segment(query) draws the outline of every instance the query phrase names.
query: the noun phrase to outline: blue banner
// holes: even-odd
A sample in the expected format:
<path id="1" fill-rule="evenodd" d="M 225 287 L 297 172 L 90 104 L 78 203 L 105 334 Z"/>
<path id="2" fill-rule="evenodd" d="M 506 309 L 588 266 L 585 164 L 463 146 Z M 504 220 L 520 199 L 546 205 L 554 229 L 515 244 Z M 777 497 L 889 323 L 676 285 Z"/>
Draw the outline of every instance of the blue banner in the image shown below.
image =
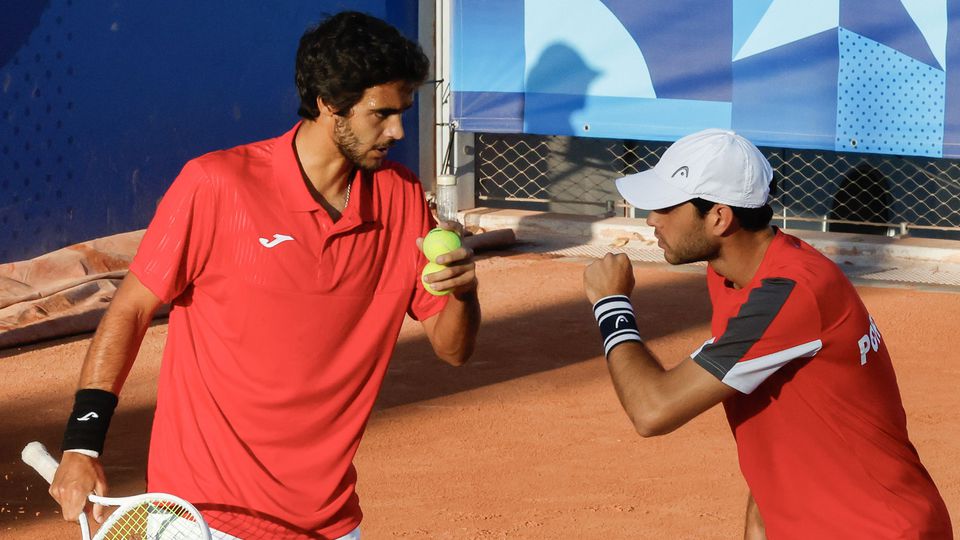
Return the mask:
<path id="1" fill-rule="evenodd" d="M 453 117 L 463 131 L 502 132 L 668 141 L 707 127 L 733 128 L 759 145 L 871 153 L 960 158 L 960 90 L 950 68 L 957 63 L 960 38 L 952 40 L 960 12 L 956 0 L 578 0 L 456 0 L 453 17 Z"/>

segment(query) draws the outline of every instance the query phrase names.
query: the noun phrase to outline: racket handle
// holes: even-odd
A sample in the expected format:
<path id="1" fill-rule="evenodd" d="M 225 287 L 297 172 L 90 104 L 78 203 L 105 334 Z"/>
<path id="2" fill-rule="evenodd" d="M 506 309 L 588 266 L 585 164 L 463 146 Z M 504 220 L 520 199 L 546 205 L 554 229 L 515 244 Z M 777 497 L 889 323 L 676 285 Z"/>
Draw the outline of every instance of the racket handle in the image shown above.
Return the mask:
<path id="1" fill-rule="evenodd" d="M 42 443 L 35 441 L 27 444 L 22 451 L 21 456 L 22 460 L 38 472 L 48 483 L 52 484 L 53 479 L 59 464 L 55 458 L 53 458 Z"/>

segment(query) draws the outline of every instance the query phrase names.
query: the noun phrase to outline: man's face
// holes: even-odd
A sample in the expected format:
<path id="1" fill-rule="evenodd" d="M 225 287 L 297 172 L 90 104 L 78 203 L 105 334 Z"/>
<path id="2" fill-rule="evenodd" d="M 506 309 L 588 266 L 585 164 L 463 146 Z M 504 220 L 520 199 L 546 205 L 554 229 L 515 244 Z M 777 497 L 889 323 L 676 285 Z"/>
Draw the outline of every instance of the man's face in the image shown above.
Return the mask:
<path id="1" fill-rule="evenodd" d="M 709 261 L 717 256 L 719 248 L 711 237 L 707 234 L 705 218 L 701 216 L 695 206 L 689 201 L 678 205 L 650 212 L 647 218 L 647 224 L 655 228 L 655 235 L 659 240 L 658 245 L 664 252 L 664 258 L 669 264 L 677 265 L 701 261 Z"/>
<path id="2" fill-rule="evenodd" d="M 414 86 L 401 80 L 367 88 L 361 98 L 350 110 L 346 116 L 335 116 L 334 140 L 343 155 L 361 169 L 371 171 L 380 168 L 390 146 L 403 138 L 404 133 L 401 118 L 402 113 L 412 106 Z"/>

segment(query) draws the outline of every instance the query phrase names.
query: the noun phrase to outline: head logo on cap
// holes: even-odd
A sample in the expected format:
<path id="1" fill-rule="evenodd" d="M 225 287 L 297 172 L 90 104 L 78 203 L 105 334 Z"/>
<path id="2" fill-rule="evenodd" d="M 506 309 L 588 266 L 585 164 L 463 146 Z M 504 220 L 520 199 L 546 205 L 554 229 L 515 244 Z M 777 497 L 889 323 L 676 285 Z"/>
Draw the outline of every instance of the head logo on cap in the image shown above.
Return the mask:
<path id="1" fill-rule="evenodd" d="M 697 198 L 741 208 L 759 208 L 768 203 L 769 185 L 772 179 L 772 168 L 762 153 L 748 140 L 730 130 L 708 129 L 681 138 L 671 145 L 652 169 L 618 179 L 617 187 L 622 196 L 636 208 L 648 210 L 659 210 L 675 206 Z"/>

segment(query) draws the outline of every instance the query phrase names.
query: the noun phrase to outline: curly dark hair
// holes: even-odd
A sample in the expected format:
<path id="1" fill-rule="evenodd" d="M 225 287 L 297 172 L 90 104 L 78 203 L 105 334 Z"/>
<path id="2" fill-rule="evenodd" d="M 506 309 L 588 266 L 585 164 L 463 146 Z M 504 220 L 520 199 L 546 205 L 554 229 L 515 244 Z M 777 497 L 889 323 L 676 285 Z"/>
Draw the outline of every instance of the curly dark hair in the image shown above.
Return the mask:
<path id="1" fill-rule="evenodd" d="M 359 101 L 367 88 L 395 81 L 404 81 L 417 86 L 427 78 L 429 61 L 418 44 L 402 35 L 397 29 L 384 21 L 361 12 L 345 11 L 327 18 L 318 25 L 307 30 L 300 40 L 296 58 L 296 84 L 301 100 L 298 115 L 311 120 L 319 116 L 317 97 L 334 108 L 337 114 L 345 115 Z"/>

